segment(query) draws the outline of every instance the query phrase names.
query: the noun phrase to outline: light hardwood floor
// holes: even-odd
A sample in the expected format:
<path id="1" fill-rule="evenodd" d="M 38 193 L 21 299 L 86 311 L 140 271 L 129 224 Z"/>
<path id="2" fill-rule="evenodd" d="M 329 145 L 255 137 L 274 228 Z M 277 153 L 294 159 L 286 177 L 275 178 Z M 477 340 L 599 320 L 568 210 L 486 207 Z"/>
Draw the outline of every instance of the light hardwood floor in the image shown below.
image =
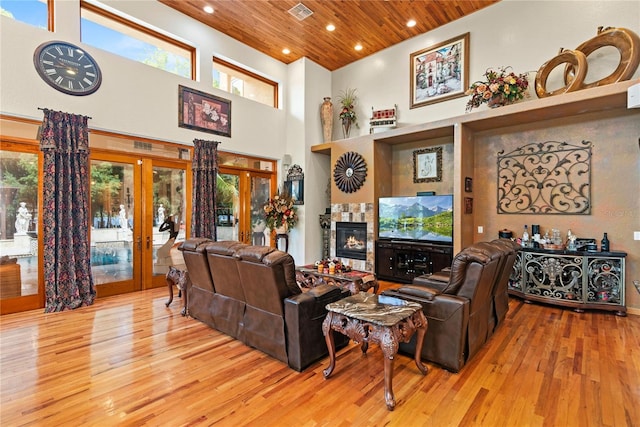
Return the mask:
<path id="1" fill-rule="evenodd" d="M 49 426 L 68 425 L 243 426 L 543 426 L 640 426 L 640 316 L 617 317 L 611 313 L 591 312 L 579 314 L 566 309 L 524 303 L 512 298 L 508 318 L 479 354 L 457 375 L 427 363 L 430 372 L 422 377 L 409 355 L 396 357 L 393 382 L 397 406 L 393 413 L 386 410 L 383 394 L 383 364 L 381 350 L 373 345 L 365 357 L 354 343 L 339 352 L 335 372 L 327 381 L 322 376 L 326 358 L 301 373 L 193 319 L 180 316 L 182 299 L 174 299 L 172 306 L 166 309 L 167 290 L 163 288 L 100 299 L 92 306 L 69 312 L 45 314 L 40 310 L 0 317 L 1 361 L 0 426 L 44 425 Z"/>

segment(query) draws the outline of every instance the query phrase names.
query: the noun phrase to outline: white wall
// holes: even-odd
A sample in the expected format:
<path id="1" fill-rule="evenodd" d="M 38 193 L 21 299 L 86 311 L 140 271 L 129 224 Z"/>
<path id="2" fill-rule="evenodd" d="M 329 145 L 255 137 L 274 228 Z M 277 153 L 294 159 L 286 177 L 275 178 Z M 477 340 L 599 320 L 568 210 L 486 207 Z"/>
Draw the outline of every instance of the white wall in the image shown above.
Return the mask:
<path id="1" fill-rule="evenodd" d="M 123 12 L 164 30 L 199 48 L 198 72 L 199 80 L 195 82 L 81 43 L 79 35 L 79 0 L 56 1 L 57 32 L 53 33 L 4 17 L 0 17 L 2 59 L 0 63 L 0 112 L 40 120 L 43 114 L 36 108 L 43 107 L 92 116 L 90 127 L 190 145 L 194 138 L 221 140 L 220 150 L 250 154 L 276 159 L 281 158 L 285 148 L 286 101 L 281 109 L 275 109 L 213 88 L 211 58 L 215 54 L 234 59 L 286 86 L 287 66 L 155 1 L 108 1 L 103 3 L 115 6 Z M 56 39 L 70 42 L 83 46 L 98 61 L 103 73 L 102 85 L 96 93 L 82 97 L 70 96 L 52 89 L 36 73 L 33 63 L 33 52 L 40 43 Z M 183 85 L 232 100 L 232 137 L 228 138 L 178 127 L 178 85 Z"/>
<path id="2" fill-rule="evenodd" d="M 504 0 L 466 17 L 367 57 L 333 72 L 332 77 L 332 93 L 334 98 L 345 88 L 357 88 L 359 101 L 356 107 L 361 129 L 353 129 L 351 136 L 362 135 L 369 133 L 368 119 L 371 115 L 371 107 L 378 109 L 398 104 L 399 126 L 427 122 L 464 114 L 467 96 L 410 110 L 410 54 L 466 33 L 470 32 L 470 58 L 469 75 L 470 83 L 481 79 L 486 69 L 510 65 L 516 73 L 538 70 L 542 64 L 556 56 L 560 47 L 572 49 L 596 35 L 598 26 L 625 27 L 640 35 L 640 1 L 541 1 Z M 589 58 L 589 73 L 586 81 L 593 81 L 610 73 L 617 64 L 617 51 L 612 48 L 603 48 L 593 53 Z M 610 58 L 616 62 L 610 69 Z M 633 78 L 640 77 L 639 69 Z"/>

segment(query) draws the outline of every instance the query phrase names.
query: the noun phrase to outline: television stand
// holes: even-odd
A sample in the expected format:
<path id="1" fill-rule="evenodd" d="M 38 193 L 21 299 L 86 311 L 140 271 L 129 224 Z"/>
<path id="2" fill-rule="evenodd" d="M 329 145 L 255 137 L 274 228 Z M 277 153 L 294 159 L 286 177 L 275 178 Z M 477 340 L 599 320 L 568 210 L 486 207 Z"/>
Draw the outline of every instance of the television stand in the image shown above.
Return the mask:
<path id="1" fill-rule="evenodd" d="M 375 271 L 378 278 L 403 283 L 411 283 L 414 277 L 439 271 L 446 267 L 450 267 L 453 259 L 453 245 L 402 240 L 377 240 L 375 244 Z"/>

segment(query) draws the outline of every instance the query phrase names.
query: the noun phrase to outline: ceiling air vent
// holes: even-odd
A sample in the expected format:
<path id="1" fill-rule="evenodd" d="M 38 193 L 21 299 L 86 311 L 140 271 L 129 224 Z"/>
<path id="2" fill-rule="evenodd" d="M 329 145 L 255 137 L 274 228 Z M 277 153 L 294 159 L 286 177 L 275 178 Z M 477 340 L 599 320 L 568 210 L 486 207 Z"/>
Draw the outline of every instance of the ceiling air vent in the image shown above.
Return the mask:
<path id="1" fill-rule="evenodd" d="M 301 3 L 298 3 L 297 5 L 291 8 L 288 12 L 290 14 L 300 21 L 302 21 L 314 13 L 307 7 Z"/>

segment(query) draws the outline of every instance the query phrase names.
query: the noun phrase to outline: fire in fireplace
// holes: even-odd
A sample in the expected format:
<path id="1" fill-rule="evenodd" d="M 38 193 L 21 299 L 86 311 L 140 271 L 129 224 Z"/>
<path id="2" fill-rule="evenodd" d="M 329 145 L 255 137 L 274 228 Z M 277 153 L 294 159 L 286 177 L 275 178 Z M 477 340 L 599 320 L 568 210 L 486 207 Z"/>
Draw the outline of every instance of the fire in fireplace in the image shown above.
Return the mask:
<path id="1" fill-rule="evenodd" d="M 345 222 L 336 222 L 336 256 L 346 258 L 360 260 L 366 260 L 367 236 L 367 223 Z"/>

